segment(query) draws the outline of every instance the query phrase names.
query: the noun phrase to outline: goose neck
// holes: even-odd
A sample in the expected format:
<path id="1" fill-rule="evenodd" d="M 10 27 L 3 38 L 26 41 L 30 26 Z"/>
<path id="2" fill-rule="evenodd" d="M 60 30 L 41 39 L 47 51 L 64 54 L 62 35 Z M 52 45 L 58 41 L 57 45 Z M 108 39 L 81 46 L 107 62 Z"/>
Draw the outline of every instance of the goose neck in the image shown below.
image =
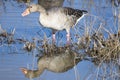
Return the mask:
<path id="1" fill-rule="evenodd" d="M 34 78 L 40 76 L 40 74 L 42 74 L 44 70 L 45 69 L 40 69 L 36 70 L 28 70 L 28 74 L 26 75 L 25 76 L 29 78 Z"/>
<path id="2" fill-rule="evenodd" d="M 36 5 L 38 6 L 38 12 L 42 13 L 46 13 L 46 9 L 40 5 Z"/>

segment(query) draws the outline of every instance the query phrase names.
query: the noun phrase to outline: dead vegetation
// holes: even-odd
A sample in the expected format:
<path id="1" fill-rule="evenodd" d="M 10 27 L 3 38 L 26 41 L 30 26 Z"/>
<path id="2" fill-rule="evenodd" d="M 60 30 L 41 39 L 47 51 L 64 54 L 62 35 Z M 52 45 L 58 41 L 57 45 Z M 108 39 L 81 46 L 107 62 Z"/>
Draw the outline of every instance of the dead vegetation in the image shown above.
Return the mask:
<path id="1" fill-rule="evenodd" d="M 104 39 L 104 34 L 103 34 L 100 32 L 94 33 L 94 34 L 81 37 L 79 41 L 75 43 L 71 43 L 70 45 L 61 46 L 60 48 L 60 46 L 56 46 L 56 44 L 49 44 L 46 39 L 46 38 L 42 40 L 35 40 L 33 37 L 33 41 L 23 40 L 25 39 L 14 38 L 14 35 L 15 29 L 10 33 L 6 32 L 6 30 L 3 30 L 1 26 L 0 40 L 1 44 L 1 45 L 6 44 L 12 45 L 14 42 L 14 44 L 17 43 L 24 44 L 23 49 L 29 52 L 30 52 L 34 49 L 36 48 L 39 52 L 45 55 L 52 55 L 56 54 L 65 53 L 66 49 L 70 51 L 73 51 L 78 53 L 79 54 L 84 54 L 84 57 L 88 57 L 92 59 L 87 59 L 92 62 L 96 65 L 100 65 L 98 64 L 102 62 L 106 63 L 110 63 L 111 61 L 114 62 L 118 61 L 120 58 L 120 31 L 118 31 L 118 33 L 113 34 L 109 32 L 109 35 L 107 39 Z"/>
<path id="2" fill-rule="evenodd" d="M 94 64 L 94 65 L 98 67 L 98 70 L 96 75 L 96 79 L 101 80 L 107 80 L 111 78 L 111 80 L 119 80 L 120 78 L 120 31 L 119 29 L 116 33 L 112 33 L 108 30 L 105 30 L 104 28 L 100 31 L 94 31 L 94 33 L 88 35 L 84 35 L 81 37 L 78 36 L 78 42 L 72 43 L 68 46 L 69 45 L 62 46 L 58 46 L 54 44 L 49 44 L 47 38 L 42 39 L 44 40 L 39 40 L 41 39 L 31 41 L 18 38 L 14 38 L 14 30 L 10 33 L 9 33 L 1 28 L 0 33 L 0 45 L 8 44 L 11 45 L 14 43 L 17 43 L 25 45 L 21 47 L 25 50 L 29 52 L 32 52 L 35 48 L 39 52 L 37 56 L 38 58 L 40 54 L 48 56 L 51 56 L 55 54 L 58 54 L 65 53 L 66 49 L 67 50 L 72 53 L 75 52 L 79 54 L 82 54 L 83 60 L 87 60 Z M 111 0 L 113 5 L 118 6 L 120 2 L 119 0 L 116 0 L 118 3 L 113 2 L 115 1 L 115 0 Z M 104 31 L 108 34 L 107 38 L 105 38 L 103 31 Z M 118 17 L 118 21 L 120 18 L 120 14 Z M 93 79 L 87 79 L 90 80 L 95 80 Z M 17 1 L 21 1 L 23 0 L 19 0 Z M 114 70 L 113 68 L 114 66 Z M 101 74 L 102 73 L 104 74 Z"/>
<path id="3" fill-rule="evenodd" d="M 102 33 L 99 34 L 99 33 L 96 34 L 95 32 L 91 37 L 90 35 L 82 37 L 84 39 L 80 39 L 82 40 L 78 43 L 80 44 L 76 43 L 72 44 L 68 46 L 61 47 L 55 46 L 57 45 L 51 44 L 51 45 L 46 43 L 39 47 L 44 49 L 42 49 L 42 52 L 44 52 L 44 54 L 55 54 L 64 53 L 64 52 L 66 49 L 77 52 L 79 54 L 81 54 L 81 51 L 80 50 L 84 51 L 83 52 L 82 54 L 85 54 L 87 58 L 88 57 L 92 58 L 91 59 L 91 63 L 92 62 L 97 65 L 100 65 L 98 64 L 102 62 L 106 63 L 110 63 L 111 61 L 113 62 L 117 62 L 118 59 L 119 61 L 120 55 L 119 57 L 120 53 L 119 54 L 120 50 L 120 42 L 119 38 L 120 36 L 120 32 L 119 30 L 117 34 L 110 34 L 109 38 L 105 40 Z M 84 42 L 86 43 L 83 43 Z"/>
<path id="4" fill-rule="evenodd" d="M 80 38 L 78 42 L 74 43 L 72 43 L 69 45 L 62 46 L 58 46 L 55 44 L 49 44 L 47 39 L 45 38 L 42 40 L 33 38 L 33 41 L 23 40 L 25 39 L 14 38 L 12 37 L 16 34 L 9 35 L 11 34 L 5 31 L 7 30 L 4 30 L 3 33 L 0 34 L 0 37 L 2 45 L 5 44 L 7 44 L 12 45 L 14 41 L 14 44 L 18 43 L 20 44 L 24 44 L 23 49 L 29 52 L 32 52 L 35 48 L 39 53 L 38 52 L 37 57 L 40 57 L 42 53 L 42 56 L 49 56 L 58 55 L 64 53 L 65 53 L 66 49 L 67 51 L 68 49 L 69 53 L 76 53 L 80 54 L 79 58 L 83 60 L 80 61 L 86 60 L 90 61 L 90 62 L 99 67 L 99 70 L 105 68 L 106 71 L 108 71 L 108 69 L 104 67 L 102 67 L 105 63 L 109 68 L 113 66 L 115 67 L 117 71 L 115 71 L 116 73 L 116 75 L 114 74 L 114 69 L 110 74 L 109 72 L 105 74 L 103 71 L 104 75 L 100 74 L 98 70 L 97 76 L 101 79 L 101 78 L 105 78 L 105 79 L 113 75 L 117 76 L 116 79 L 112 79 L 114 80 L 118 79 L 119 80 L 120 70 L 119 65 L 120 67 L 120 31 L 117 31 L 119 32 L 112 34 L 114 33 L 107 32 L 109 35 L 107 39 L 105 38 L 103 33 L 99 31 L 96 33 L 91 34 L 93 35 L 88 35 L 80 37 L 77 38 Z M 7 38 L 10 37 L 12 38 Z M 110 68 L 109 70 L 111 70 Z M 109 75 L 106 75 L 107 74 Z M 107 77 L 104 77 L 105 76 Z"/>
<path id="5" fill-rule="evenodd" d="M 119 31 L 117 35 L 118 35 L 118 36 L 114 36 L 117 34 L 111 34 L 113 38 L 109 38 L 105 40 L 100 38 L 101 34 L 96 35 L 95 33 L 91 38 L 93 42 L 94 43 L 89 45 L 92 45 L 92 48 L 89 47 L 86 53 L 89 57 L 94 57 L 94 59 L 92 61 L 96 64 L 98 64 L 102 62 L 107 63 L 111 62 L 112 60 L 113 62 L 118 60 L 119 58 L 120 52 L 119 54 L 120 50 L 120 46 L 119 42 L 120 44 L 119 40 Z"/>
<path id="6" fill-rule="evenodd" d="M 0 26 L 0 41 L 1 45 L 2 45 L 6 43 L 6 44 L 10 44 L 15 43 L 14 39 L 14 35 L 15 29 L 13 29 L 13 31 L 9 33 Z"/>

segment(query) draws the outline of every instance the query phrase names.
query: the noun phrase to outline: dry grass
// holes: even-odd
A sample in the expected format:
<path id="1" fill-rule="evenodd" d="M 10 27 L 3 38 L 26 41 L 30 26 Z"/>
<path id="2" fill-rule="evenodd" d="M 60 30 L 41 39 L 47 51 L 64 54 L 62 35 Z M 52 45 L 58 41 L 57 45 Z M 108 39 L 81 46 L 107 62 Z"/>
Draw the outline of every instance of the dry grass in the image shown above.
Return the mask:
<path id="1" fill-rule="evenodd" d="M 69 45 L 61 46 L 57 46 L 54 44 L 49 44 L 47 38 L 43 39 L 44 40 L 39 40 L 33 39 L 33 41 L 32 42 L 22 39 L 17 39 L 19 38 L 14 39 L 14 37 L 11 37 L 15 35 L 15 34 L 10 35 L 10 33 L 5 32 L 0 34 L 1 43 L 2 43 L 1 45 L 7 44 L 12 45 L 14 41 L 14 45 L 16 43 L 24 44 L 24 47 L 23 47 L 26 51 L 30 52 L 36 48 L 37 51 L 38 49 L 39 54 L 42 54 L 47 56 L 51 56 L 53 55 L 65 53 L 66 49 L 67 50 L 70 52 L 75 52 L 79 54 L 82 54 L 83 60 L 89 60 L 90 62 L 96 64 L 94 65 L 99 67 L 97 69 L 97 73 L 96 75 L 94 74 L 96 77 L 96 79 L 103 79 L 107 80 L 107 78 L 113 78 L 111 79 L 115 80 L 119 79 L 120 71 L 120 52 L 120 31 L 118 31 L 118 33 L 113 34 L 109 32 L 108 33 L 109 35 L 107 39 L 103 38 L 104 34 L 102 34 L 99 30 L 99 32 L 88 35 L 85 35 L 81 37 L 77 37 L 80 38 L 78 42 L 74 43 L 73 42 Z M 102 71 L 103 74 L 99 73 Z M 40 44 L 41 46 L 38 45 Z M 42 46 L 41 44 L 42 42 Z M 90 77 L 89 79 L 91 79 Z M 9 38 L 10 37 L 12 38 Z"/>
<path id="2" fill-rule="evenodd" d="M 74 37 L 78 40 L 77 42 L 73 42 L 69 45 L 62 46 L 58 46 L 55 44 L 49 44 L 49 40 L 45 37 L 43 40 L 37 39 L 33 39 L 33 41 L 23 40 L 25 39 L 14 38 L 15 33 L 14 35 L 11 31 L 11 33 L 9 33 L 5 30 L 4 29 L 2 33 L 0 33 L 0 47 L 5 44 L 13 45 L 11 44 L 16 43 L 24 44 L 23 49 L 29 52 L 31 52 L 35 49 L 38 50 L 39 53 L 37 54 L 42 54 L 44 55 L 51 56 L 55 54 L 58 54 L 65 53 L 66 50 L 68 50 L 71 52 L 75 52 L 79 54 L 83 54 L 83 60 L 88 60 L 92 63 L 97 67 L 93 73 L 92 74 L 91 72 L 92 76 L 88 76 L 87 80 L 119 80 L 120 78 L 120 39 L 119 22 L 118 25 L 118 31 L 113 33 L 110 31 L 104 28 L 103 26 L 97 29 L 94 29 L 93 32 L 92 31 L 88 29 L 89 30 L 85 29 L 85 33 L 82 36 L 76 33 L 77 37 Z M 89 6 L 93 5 L 95 3 L 93 2 L 95 1 L 91 0 Z M 92 21 L 90 26 L 87 27 L 89 27 L 93 29 L 93 27 L 90 27 L 96 22 Z M 118 20 L 120 23 L 120 14 L 118 16 Z M 108 34 L 107 38 L 103 32 L 105 32 Z M 74 32 L 79 32 L 79 30 L 77 30 Z M 88 32 L 90 31 L 93 33 L 90 33 Z M 114 2 L 111 4 L 115 4 Z M 22 1 L 20 0 L 19 0 L 17 1 Z M 110 1 L 115 1 L 113 0 L 112 0 Z M 102 30 L 97 30 L 100 29 Z M 67 0 L 69 1 L 71 0 Z M 120 11 L 118 12 L 120 13 Z"/>

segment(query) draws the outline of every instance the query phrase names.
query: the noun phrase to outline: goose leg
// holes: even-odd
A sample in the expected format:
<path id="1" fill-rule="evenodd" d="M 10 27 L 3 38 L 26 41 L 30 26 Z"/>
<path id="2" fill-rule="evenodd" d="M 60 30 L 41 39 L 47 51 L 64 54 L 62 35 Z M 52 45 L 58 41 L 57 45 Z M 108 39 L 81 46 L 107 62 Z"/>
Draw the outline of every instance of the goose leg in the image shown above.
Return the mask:
<path id="1" fill-rule="evenodd" d="M 67 33 L 66 38 L 67 36 L 67 44 L 70 44 L 70 33 Z"/>
<path id="2" fill-rule="evenodd" d="M 55 35 L 56 31 L 57 30 L 52 30 L 52 40 L 54 44 L 56 41 Z"/>
<path id="3" fill-rule="evenodd" d="M 55 34 L 52 34 L 52 38 L 53 44 L 56 40 L 55 37 Z"/>

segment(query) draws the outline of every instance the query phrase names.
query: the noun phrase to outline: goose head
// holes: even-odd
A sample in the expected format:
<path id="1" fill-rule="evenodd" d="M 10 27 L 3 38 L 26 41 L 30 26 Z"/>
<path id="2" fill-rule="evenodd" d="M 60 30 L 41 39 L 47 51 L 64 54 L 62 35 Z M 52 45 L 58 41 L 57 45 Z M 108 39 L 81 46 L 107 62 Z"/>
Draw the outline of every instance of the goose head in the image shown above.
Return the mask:
<path id="1" fill-rule="evenodd" d="M 26 68 L 20 68 L 24 75 L 29 78 L 30 75 L 29 74 L 30 71 Z"/>
<path id="2" fill-rule="evenodd" d="M 39 68 L 39 70 L 30 70 L 26 68 L 20 68 L 22 72 L 25 76 L 25 77 L 29 78 L 33 78 L 37 77 L 41 74 L 43 74 L 41 73 L 45 70 L 43 68 Z"/>
<path id="3" fill-rule="evenodd" d="M 40 5 L 36 4 L 32 4 L 28 6 L 26 10 L 22 13 L 22 16 L 26 16 L 33 12 L 42 12 L 40 13 L 45 12 L 45 9 Z"/>

